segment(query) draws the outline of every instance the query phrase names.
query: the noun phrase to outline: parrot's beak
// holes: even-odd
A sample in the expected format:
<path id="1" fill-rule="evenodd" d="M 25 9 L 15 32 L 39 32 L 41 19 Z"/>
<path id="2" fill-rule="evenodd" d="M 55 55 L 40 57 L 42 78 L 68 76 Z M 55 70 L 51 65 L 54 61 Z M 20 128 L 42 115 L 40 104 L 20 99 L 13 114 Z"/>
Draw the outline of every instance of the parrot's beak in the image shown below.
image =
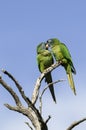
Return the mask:
<path id="1" fill-rule="evenodd" d="M 46 49 L 50 48 L 49 47 L 49 44 L 47 42 L 45 45 Z"/>

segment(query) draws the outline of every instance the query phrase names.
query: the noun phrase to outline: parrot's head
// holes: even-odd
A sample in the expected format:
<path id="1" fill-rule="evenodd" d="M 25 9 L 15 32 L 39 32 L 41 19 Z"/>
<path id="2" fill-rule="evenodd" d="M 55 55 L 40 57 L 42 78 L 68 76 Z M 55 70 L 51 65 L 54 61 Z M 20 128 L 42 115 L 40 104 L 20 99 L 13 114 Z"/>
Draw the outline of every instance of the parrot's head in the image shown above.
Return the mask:
<path id="1" fill-rule="evenodd" d="M 46 49 L 50 47 L 51 49 L 53 47 L 60 42 L 57 38 L 51 38 L 53 39 L 48 39 L 46 43 L 45 42 Z"/>
<path id="2" fill-rule="evenodd" d="M 47 42 L 45 44 L 46 49 L 50 49 L 48 48 L 52 47 L 52 39 L 51 39 L 47 40 Z"/>
<path id="3" fill-rule="evenodd" d="M 42 51 L 46 49 L 45 44 L 46 43 L 42 42 L 37 46 L 37 54 L 38 54 Z"/>

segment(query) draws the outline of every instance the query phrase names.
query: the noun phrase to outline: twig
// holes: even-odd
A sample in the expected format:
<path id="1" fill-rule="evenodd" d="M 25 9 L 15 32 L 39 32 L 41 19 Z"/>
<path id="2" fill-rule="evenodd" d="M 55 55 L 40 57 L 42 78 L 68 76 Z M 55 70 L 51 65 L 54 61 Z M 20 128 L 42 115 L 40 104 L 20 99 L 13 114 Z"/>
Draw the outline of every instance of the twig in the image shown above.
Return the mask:
<path id="1" fill-rule="evenodd" d="M 8 86 L 4 80 L 3 81 L 2 77 L 0 77 L 0 83 L 12 96 L 17 106 L 22 106 L 22 104 L 18 96 L 17 95 L 10 86 Z"/>
<path id="2" fill-rule="evenodd" d="M 42 115 L 42 97 L 44 93 L 49 87 L 50 85 L 55 84 L 59 82 L 61 82 L 65 81 L 63 78 L 62 80 L 58 80 L 54 82 L 48 84 L 43 90 L 39 97 L 40 104 L 39 107 L 40 112 Z"/>
<path id="3" fill-rule="evenodd" d="M 28 122 L 25 122 L 25 125 L 26 123 L 28 127 L 32 130 L 33 130 L 33 129 Z"/>
<path id="4" fill-rule="evenodd" d="M 6 108 L 7 107 L 9 110 L 18 111 L 19 109 L 19 107 L 15 106 L 17 107 L 14 107 L 8 104 L 4 104 Z"/>
<path id="5" fill-rule="evenodd" d="M 54 82 L 50 83 L 46 86 L 42 92 L 40 97 L 42 97 L 42 96 L 47 89 L 48 89 L 50 85 L 55 84 L 59 82 L 61 82 L 65 81 L 63 78 L 62 80 L 58 80 Z"/>
<path id="6" fill-rule="evenodd" d="M 45 70 L 40 76 L 37 80 L 33 91 L 32 98 L 32 103 L 35 104 L 38 98 L 40 86 L 41 86 L 41 82 L 44 77 L 47 73 L 52 71 L 57 67 L 61 65 L 61 62 L 58 63 L 58 62 L 54 64 L 50 67 Z"/>
<path id="7" fill-rule="evenodd" d="M 86 121 L 86 118 L 84 118 L 71 124 L 66 130 L 71 130 L 78 125 L 83 122 Z"/>
<path id="8" fill-rule="evenodd" d="M 32 104 L 29 98 L 25 96 L 24 91 L 23 92 L 22 87 L 18 82 L 13 76 L 12 74 L 11 74 L 7 71 L 3 69 L 2 68 L 2 72 L 8 76 L 10 79 L 11 77 L 11 79 L 15 84 L 19 91 L 22 97 L 26 102 L 28 105 L 28 106 L 31 105 L 32 105 Z"/>
<path id="9" fill-rule="evenodd" d="M 49 115 L 47 120 L 45 121 L 46 125 L 51 118 L 51 116 Z"/>

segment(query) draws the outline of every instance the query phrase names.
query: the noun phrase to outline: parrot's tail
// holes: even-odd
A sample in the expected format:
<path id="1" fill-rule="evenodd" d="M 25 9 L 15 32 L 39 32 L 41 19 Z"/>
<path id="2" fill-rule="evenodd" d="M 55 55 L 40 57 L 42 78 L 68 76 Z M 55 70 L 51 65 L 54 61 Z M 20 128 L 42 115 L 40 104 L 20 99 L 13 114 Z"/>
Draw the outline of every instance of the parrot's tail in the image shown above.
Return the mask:
<path id="1" fill-rule="evenodd" d="M 76 96 L 76 91 L 73 78 L 71 70 L 68 74 L 67 72 L 67 75 L 70 86 Z"/>
<path id="2" fill-rule="evenodd" d="M 56 104 L 56 97 L 55 96 L 53 84 L 52 83 L 49 87 L 49 89 L 51 93 L 53 99 Z M 45 82 L 47 82 L 47 84 L 54 82 L 52 81 L 52 77 L 50 71 L 46 76 L 45 78 Z"/>

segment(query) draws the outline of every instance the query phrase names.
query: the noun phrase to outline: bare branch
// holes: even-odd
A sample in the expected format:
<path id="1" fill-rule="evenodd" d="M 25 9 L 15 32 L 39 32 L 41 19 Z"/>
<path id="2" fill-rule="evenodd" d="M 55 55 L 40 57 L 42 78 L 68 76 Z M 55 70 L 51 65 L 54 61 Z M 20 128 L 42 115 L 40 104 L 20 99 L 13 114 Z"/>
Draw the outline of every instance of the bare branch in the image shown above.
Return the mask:
<path id="1" fill-rule="evenodd" d="M 65 81 L 63 78 L 62 80 L 58 80 L 54 82 L 48 84 L 43 90 L 39 97 L 39 101 L 40 103 L 39 108 L 41 115 L 42 113 L 42 97 L 44 93 L 49 87 L 50 85 L 55 84 L 59 82 L 61 82 Z"/>
<path id="2" fill-rule="evenodd" d="M 25 122 L 25 125 L 26 123 L 28 127 L 32 130 L 33 130 L 33 129 L 28 122 Z"/>
<path id="3" fill-rule="evenodd" d="M 12 79 L 16 85 L 21 95 L 26 102 L 27 103 L 29 104 L 29 107 L 27 108 L 22 105 L 18 96 L 17 95 L 10 86 L 8 86 L 2 78 L 1 76 L 0 79 L 0 83 L 11 95 L 15 101 L 17 106 L 15 107 L 12 106 L 8 104 L 5 104 L 6 107 L 11 110 L 16 111 L 24 115 L 29 119 L 31 120 L 29 121 L 31 121 L 33 125 L 36 130 L 48 130 L 47 126 L 44 121 L 38 110 L 34 105 L 35 104 L 31 104 L 33 103 L 28 99 L 30 98 L 27 98 L 22 90 L 22 88 L 10 73 L 6 71 L 3 71 L 6 75 Z"/>
<path id="4" fill-rule="evenodd" d="M 19 112 L 20 113 L 21 113 L 27 117 L 29 118 L 32 123 L 35 129 L 36 127 L 36 130 L 48 130 L 47 125 L 48 122 L 51 118 L 50 114 L 46 120 L 45 122 L 42 116 L 42 97 L 44 93 L 49 87 L 50 85 L 55 84 L 59 82 L 65 81 L 63 80 L 58 80 L 54 82 L 50 83 L 45 87 L 40 95 L 40 97 L 39 95 L 39 91 L 41 84 L 42 80 L 45 76 L 45 75 L 53 70 L 61 64 L 61 62 L 54 64 L 43 72 L 37 80 L 35 86 L 32 96 L 32 100 L 31 100 L 24 94 L 24 90 L 23 92 L 21 85 L 18 82 L 8 71 L 4 70 L 1 71 L 8 76 L 15 84 L 21 95 L 25 102 L 27 103 L 29 107 L 27 108 L 23 106 L 18 96 L 12 88 L 3 80 L 1 76 L 0 77 L 0 84 L 10 93 L 14 100 L 16 104 L 16 107 L 14 107 L 8 104 L 4 104 L 8 109 Z M 75 127 L 77 126 L 81 123 L 85 121 L 86 121 L 86 118 L 84 118 L 71 124 L 66 130 L 71 130 Z M 38 98 L 38 96 L 39 96 L 40 104 L 40 113 L 39 110 L 35 107 L 34 103 L 35 104 Z M 31 130 L 33 130 L 33 129 L 28 122 L 25 122 Z"/>
<path id="5" fill-rule="evenodd" d="M 58 80 L 54 82 L 50 83 L 46 86 L 42 92 L 40 97 L 42 97 L 44 93 L 49 87 L 50 85 L 55 84 L 59 82 L 61 82 L 65 81 L 63 78 L 62 80 Z"/>
<path id="6" fill-rule="evenodd" d="M 5 81 L 0 77 L 0 83 L 12 96 L 17 106 L 21 106 L 22 105 L 20 100 L 16 93 L 15 93 L 11 87 L 7 85 Z"/>
<path id="7" fill-rule="evenodd" d="M 35 129 L 38 130 L 48 130 L 47 126 L 44 121 L 38 110 L 34 107 L 34 111 L 31 107 L 27 108 L 23 106 L 19 107 L 18 105 L 18 107 L 14 107 L 8 104 L 5 104 L 6 107 L 10 110 L 16 111 L 24 115 L 29 119 L 30 119 L 30 120 L 32 123 Z M 43 127 L 44 127 L 44 128 L 43 129 Z M 45 128 L 46 128 L 47 129 L 45 129 Z"/>
<path id="8" fill-rule="evenodd" d="M 41 116 L 42 114 L 42 97 L 40 95 L 39 100 L 39 109 Z"/>
<path id="9" fill-rule="evenodd" d="M 67 129 L 67 130 L 71 130 L 78 125 L 83 122 L 86 121 L 86 118 L 84 118 L 71 124 Z"/>
<path id="10" fill-rule="evenodd" d="M 51 116 L 49 115 L 47 120 L 45 121 L 46 125 L 51 118 Z"/>
<path id="11" fill-rule="evenodd" d="M 4 104 L 9 110 L 18 111 L 19 107 L 14 107 L 8 104 Z"/>
<path id="12" fill-rule="evenodd" d="M 37 80 L 35 85 L 34 90 L 32 96 L 32 103 L 35 104 L 38 98 L 39 92 L 39 91 L 41 84 L 42 80 L 47 73 L 52 71 L 57 67 L 61 65 L 61 62 L 58 63 L 58 62 L 54 64 L 50 67 L 45 70 L 40 76 Z"/>
<path id="13" fill-rule="evenodd" d="M 19 91 L 22 97 L 28 105 L 28 106 L 32 104 L 29 98 L 25 96 L 24 92 L 22 88 L 22 87 L 18 82 L 13 76 L 12 74 L 11 74 L 7 71 L 3 69 L 2 72 L 8 76 L 10 79 L 11 77 L 11 79 L 15 84 Z"/>

